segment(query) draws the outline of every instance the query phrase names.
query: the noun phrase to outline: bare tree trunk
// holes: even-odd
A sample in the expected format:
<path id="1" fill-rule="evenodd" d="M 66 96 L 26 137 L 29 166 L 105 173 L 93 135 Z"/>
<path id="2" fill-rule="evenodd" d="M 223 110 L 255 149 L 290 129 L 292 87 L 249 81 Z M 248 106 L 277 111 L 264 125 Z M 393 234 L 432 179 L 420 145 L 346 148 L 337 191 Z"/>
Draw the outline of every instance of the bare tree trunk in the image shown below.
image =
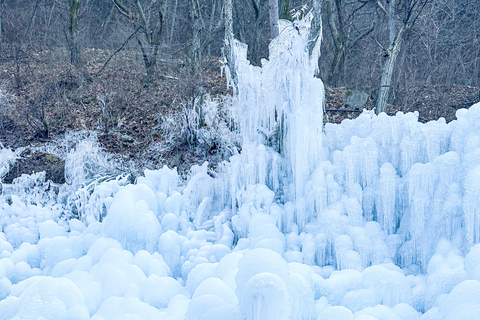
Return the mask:
<path id="1" fill-rule="evenodd" d="M 391 83 L 393 72 L 397 58 L 399 54 L 404 41 L 404 36 L 406 30 L 404 26 L 399 32 L 397 36 L 391 44 L 387 52 L 387 56 L 383 68 L 380 87 L 378 93 L 377 103 L 375 110 L 376 114 L 380 114 L 382 112 L 386 112 L 386 107 L 389 96 Z"/>
<path id="2" fill-rule="evenodd" d="M 321 18 L 322 10 L 322 6 L 323 0 L 314 0 L 313 7 L 313 19 L 311 23 L 310 33 L 308 40 L 308 47 L 311 64 L 315 69 L 315 73 L 318 73 L 318 61 L 320 54 L 320 49 L 322 34 L 322 16 Z"/>
<path id="3" fill-rule="evenodd" d="M 328 82 L 330 85 L 337 86 L 341 78 L 343 79 L 343 76 L 346 58 L 346 51 L 344 46 L 342 46 L 334 53 L 334 58 L 332 62 L 331 70 L 328 78 Z"/>
<path id="4" fill-rule="evenodd" d="M 253 43 L 251 51 L 251 60 L 256 63 L 259 63 L 259 43 L 261 27 L 261 23 L 263 15 L 264 9 L 262 4 L 260 0 L 250 0 L 253 6 L 255 17 L 255 21 L 253 27 L 253 32 L 254 36 L 253 39 Z M 243 29 L 240 29 L 240 34 L 239 34 L 241 42 L 247 42 L 243 33 Z M 237 1 L 237 13 L 238 9 L 239 1 Z"/>
<path id="5" fill-rule="evenodd" d="M 208 36 L 211 37 L 214 29 L 215 23 L 215 16 L 216 10 L 217 0 L 213 0 L 212 4 L 212 8 L 211 10 L 209 27 L 208 32 Z M 211 54 L 211 43 L 210 41 L 207 47 L 207 55 L 210 56 Z"/>
<path id="6" fill-rule="evenodd" d="M 175 0 L 174 9 L 173 7 L 173 12 L 171 20 L 172 21 L 171 26 L 171 28 L 169 38 L 169 44 L 171 45 L 175 28 L 175 26 L 177 14 L 178 0 Z"/>
<path id="7" fill-rule="evenodd" d="M 292 18 L 291 13 L 290 0 L 278 0 L 280 1 L 279 10 L 279 17 L 280 19 L 291 20 Z"/>
<path id="8" fill-rule="evenodd" d="M 233 87 L 235 93 L 237 89 L 238 82 L 235 63 L 233 55 L 233 40 L 234 42 L 233 33 L 233 9 L 232 0 L 225 0 L 224 7 L 225 5 L 225 31 L 224 48 L 224 52 L 230 74 L 231 79 L 231 83 Z"/>
<path id="9" fill-rule="evenodd" d="M 334 56 L 329 74 L 327 79 L 328 83 L 336 87 L 342 79 L 345 72 L 345 62 L 348 55 L 358 42 L 371 33 L 375 27 L 374 22 L 371 27 L 363 30 L 358 30 L 354 25 L 354 29 L 360 32 L 356 38 L 352 40 L 352 35 L 347 31 L 351 28 L 345 26 L 345 7 L 347 5 L 340 0 L 326 0 L 326 5 L 327 21 L 332 36 L 335 49 Z M 360 9 L 364 6 L 361 6 L 356 9 Z M 333 2 L 335 2 L 335 8 L 333 3 Z"/>
<path id="10" fill-rule="evenodd" d="M 395 23 L 396 15 L 395 8 L 396 0 L 390 0 L 387 16 L 388 16 L 389 34 L 390 41 L 388 48 L 385 52 L 385 57 L 386 59 L 383 66 L 382 75 L 375 110 L 376 114 L 380 114 L 382 112 L 386 112 L 386 107 L 390 92 L 390 89 L 394 67 L 399 54 L 405 39 L 404 40 L 406 34 L 414 25 L 417 19 L 420 15 L 423 9 L 428 2 L 428 0 L 411 0 L 408 4 L 407 8 L 401 29 L 397 33 L 395 29 Z"/>
<path id="11" fill-rule="evenodd" d="M 278 32 L 279 32 L 278 28 L 279 10 L 278 4 L 278 0 L 269 0 L 269 18 L 271 34 L 270 34 L 272 39 L 278 36 Z"/>
<path id="12" fill-rule="evenodd" d="M 335 19 L 333 5 L 333 0 L 326 0 L 327 18 L 328 23 L 332 36 L 335 48 L 335 52 L 334 57 L 328 79 L 328 83 L 334 86 L 336 86 L 339 79 L 339 75 L 342 73 L 346 54 L 345 51 L 346 50 L 344 41 L 344 37 L 342 37 L 343 29 L 341 25 L 338 28 Z M 343 20 L 339 18 L 342 16 L 341 7 L 336 6 L 337 17 L 340 24 Z"/>
<path id="13" fill-rule="evenodd" d="M 105 39 L 105 36 L 112 19 L 114 13 L 116 9 L 114 5 L 112 5 L 112 6 L 109 13 L 107 17 L 102 23 L 102 29 L 101 38 L 104 39 Z"/>
<path id="14" fill-rule="evenodd" d="M 141 50 L 144 63 L 147 75 L 146 76 L 142 81 L 145 85 L 151 82 L 155 77 L 156 58 L 158 51 L 158 46 L 154 46 L 153 48 L 148 48 L 145 47 L 141 40 L 137 37 L 137 41 Z M 148 52 L 149 50 L 150 49 L 152 50 L 152 52 Z"/>
<path id="15" fill-rule="evenodd" d="M 47 46 L 48 41 L 47 37 L 50 33 L 50 30 L 53 24 L 54 23 L 52 23 L 54 11 L 55 13 L 56 2 L 53 2 L 51 7 L 50 12 L 48 15 L 48 19 L 46 21 L 46 26 L 43 37 L 43 46 Z"/>
<path id="16" fill-rule="evenodd" d="M 191 54 L 192 68 L 195 79 L 202 81 L 202 63 L 201 40 L 201 29 L 202 29 L 200 13 L 200 5 L 198 0 L 190 0 L 190 17 L 192 25 L 192 33 Z"/>
<path id="17" fill-rule="evenodd" d="M 135 36 L 141 50 L 147 75 L 142 79 L 142 83 L 146 85 L 155 79 L 155 70 L 160 43 L 163 30 L 163 15 L 161 10 L 156 7 L 154 2 L 149 6 L 144 8 L 139 0 L 134 1 L 136 11 L 132 11 L 119 0 L 111 0 L 121 14 L 128 18 L 136 29 L 142 31 L 144 37 Z M 136 34 L 136 30 L 132 35 Z"/>
<path id="18" fill-rule="evenodd" d="M 395 21 L 395 16 L 396 12 L 395 11 L 395 7 L 396 1 L 394 0 L 390 0 L 388 8 L 388 15 L 389 23 L 388 21 L 389 29 L 389 42 L 392 43 L 395 41 L 396 32 Z"/>
<path id="19" fill-rule="evenodd" d="M 3 42 L 3 24 L 2 20 L 3 14 L 3 4 L 4 0 L 0 0 L 0 49 Z"/>
<path id="20" fill-rule="evenodd" d="M 70 52 L 70 61 L 73 65 L 77 67 L 81 65 L 81 56 L 79 47 L 77 41 L 78 30 L 79 18 L 80 4 L 79 0 L 68 0 L 67 6 L 68 12 L 67 22 L 68 36 L 68 44 Z"/>

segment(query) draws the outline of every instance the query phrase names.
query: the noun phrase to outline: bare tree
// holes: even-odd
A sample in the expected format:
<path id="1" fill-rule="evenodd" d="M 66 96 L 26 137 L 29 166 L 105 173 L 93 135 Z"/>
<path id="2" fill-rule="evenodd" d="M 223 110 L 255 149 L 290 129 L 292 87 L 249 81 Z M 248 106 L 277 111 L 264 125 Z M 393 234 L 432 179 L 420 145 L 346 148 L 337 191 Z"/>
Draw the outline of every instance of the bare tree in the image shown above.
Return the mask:
<path id="1" fill-rule="evenodd" d="M 270 12 L 269 10 L 269 2 L 265 0 L 251 0 L 254 16 L 252 25 L 250 25 L 243 23 L 243 28 L 247 30 L 251 30 L 250 34 L 252 34 L 251 41 L 246 36 L 250 33 L 244 32 L 240 28 L 240 40 L 246 43 L 252 43 L 249 45 L 250 51 L 250 57 L 253 62 L 258 64 L 260 62 L 262 54 L 261 55 L 263 23 L 266 19 L 266 15 Z M 238 20 L 246 21 L 246 17 L 243 17 Z M 273 30 L 270 26 L 270 38 Z M 235 0 L 238 8 L 240 2 Z"/>
<path id="2" fill-rule="evenodd" d="M 234 39 L 233 28 L 233 7 L 232 0 L 224 0 L 225 20 L 224 50 L 224 54 L 229 71 L 230 72 L 231 84 L 233 86 L 234 92 L 237 90 L 238 81 L 235 68 L 235 63 L 233 55 L 233 43 Z"/>
<path id="3" fill-rule="evenodd" d="M 335 51 L 330 73 L 327 82 L 336 87 L 345 71 L 345 62 L 347 57 L 357 44 L 361 40 L 367 36 L 376 28 L 374 23 L 361 29 L 356 24 L 355 18 L 368 3 L 362 0 L 349 1 L 339 0 L 325 0 L 326 6 L 327 21 L 332 37 Z M 354 7 L 347 14 L 347 6 Z"/>
<path id="4" fill-rule="evenodd" d="M 311 24 L 311 27 L 308 42 L 308 48 L 311 61 L 315 64 L 316 72 L 318 72 L 318 61 L 320 54 L 320 48 L 322 36 L 322 8 L 323 0 L 314 0 L 312 9 L 313 17 Z"/>
<path id="5" fill-rule="evenodd" d="M 398 0 L 390 0 L 388 3 L 388 13 L 382 4 L 383 13 L 388 17 L 389 42 L 388 47 L 384 49 L 384 55 L 385 59 L 382 70 L 382 75 L 375 108 L 375 112 L 378 114 L 386 111 L 386 106 L 390 91 L 391 82 L 395 64 L 405 40 L 406 34 L 412 29 L 425 6 L 430 0 L 406 0 L 402 1 Z M 399 20 L 401 26 L 397 32 L 396 25 Z M 377 2 L 381 5 L 380 1 Z M 397 11 L 397 5 L 399 6 Z"/>
<path id="6" fill-rule="evenodd" d="M 79 45 L 77 40 L 79 23 L 80 17 L 80 0 L 67 0 L 67 31 L 68 45 L 70 53 L 70 61 L 73 65 L 77 67 L 81 65 L 81 55 Z"/>
<path id="7" fill-rule="evenodd" d="M 281 19 L 290 20 L 292 19 L 291 10 L 291 5 L 290 0 L 279 0 L 279 18 Z"/>
<path id="8" fill-rule="evenodd" d="M 0 0 L 0 50 L 3 40 L 3 25 L 2 21 L 3 15 L 3 0 Z"/>
<path id="9" fill-rule="evenodd" d="M 151 82 L 154 78 L 157 59 L 163 28 L 163 15 L 158 7 L 157 0 L 153 0 L 148 2 L 143 3 L 138 0 L 131 0 L 133 3 L 130 7 L 126 5 L 119 0 L 112 0 L 119 12 L 126 18 L 128 22 L 134 26 L 134 34 L 141 51 L 146 71 L 146 77 L 142 80 L 146 83 Z M 143 37 L 136 35 L 140 31 Z"/>
<path id="10" fill-rule="evenodd" d="M 191 51 L 190 57 L 194 79 L 196 79 L 201 82 L 203 77 L 202 72 L 202 54 L 201 37 L 202 25 L 200 8 L 200 4 L 198 0 L 190 0 L 190 17 L 192 28 Z"/>
<path id="11" fill-rule="evenodd" d="M 278 28 L 279 11 L 278 0 L 269 0 L 269 14 L 270 32 L 270 36 L 272 39 L 278 36 L 279 31 Z"/>

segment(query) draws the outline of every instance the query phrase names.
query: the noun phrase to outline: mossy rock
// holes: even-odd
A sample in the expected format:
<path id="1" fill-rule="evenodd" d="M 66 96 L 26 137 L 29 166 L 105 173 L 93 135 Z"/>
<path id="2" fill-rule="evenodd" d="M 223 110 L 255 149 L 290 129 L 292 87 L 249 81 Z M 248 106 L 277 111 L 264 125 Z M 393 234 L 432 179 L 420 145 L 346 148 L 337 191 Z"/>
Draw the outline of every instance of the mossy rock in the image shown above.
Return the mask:
<path id="1" fill-rule="evenodd" d="M 65 161 L 62 159 L 54 155 L 37 151 L 33 152 L 29 149 L 26 149 L 15 162 L 16 163 L 11 164 L 8 172 L 2 179 L 4 183 L 12 183 L 15 178 L 19 177 L 23 174 L 31 174 L 35 172 L 39 172 L 46 171 L 45 180 L 50 180 L 55 183 L 61 184 L 65 183 Z"/>

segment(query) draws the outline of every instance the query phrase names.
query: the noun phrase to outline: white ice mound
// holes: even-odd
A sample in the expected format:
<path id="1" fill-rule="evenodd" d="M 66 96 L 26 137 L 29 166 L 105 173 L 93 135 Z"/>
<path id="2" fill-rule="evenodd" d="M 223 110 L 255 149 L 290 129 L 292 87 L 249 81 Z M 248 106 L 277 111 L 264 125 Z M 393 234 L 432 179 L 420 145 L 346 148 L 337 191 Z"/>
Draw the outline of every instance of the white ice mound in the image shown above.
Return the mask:
<path id="1" fill-rule="evenodd" d="M 129 185 L 119 191 L 114 197 L 104 222 L 104 231 L 106 236 L 117 240 L 127 249 L 135 253 L 140 250 L 146 250 L 152 253 L 157 250 L 157 246 L 158 240 L 162 231 L 161 226 L 154 212 L 157 212 L 157 201 L 154 193 L 146 184 Z"/>

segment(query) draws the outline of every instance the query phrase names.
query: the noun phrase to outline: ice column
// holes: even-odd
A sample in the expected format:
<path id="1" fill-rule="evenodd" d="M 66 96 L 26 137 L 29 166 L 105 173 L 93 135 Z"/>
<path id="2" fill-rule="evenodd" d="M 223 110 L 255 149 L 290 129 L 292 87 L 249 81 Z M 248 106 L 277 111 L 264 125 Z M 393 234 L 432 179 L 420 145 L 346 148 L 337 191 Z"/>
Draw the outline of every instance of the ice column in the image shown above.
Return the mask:
<path id="1" fill-rule="evenodd" d="M 236 104 L 236 117 L 239 121 L 243 142 L 244 153 L 254 149 L 248 145 L 264 144 L 271 145 L 290 162 L 292 176 L 290 180 L 292 184 L 292 192 L 286 192 L 297 199 L 297 215 L 303 215 L 304 202 L 305 189 L 313 170 L 322 158 L 322 139 L 324 88 L 322 81 L 314 76 L 314 68 L 310 62 L 310 57 L 307 46 L 312 16 L 308 15 L 304 20 L 291 22 L 287 21 L 279 21 L 279 36 L 272 40 L 269 47 L 269 60 L 262 60 L 262 67 L 252 66 L 247 59 L 247 46 L 239 42 L 235 43 L 234 50 L 238 79 L 238 94 Z"/>

